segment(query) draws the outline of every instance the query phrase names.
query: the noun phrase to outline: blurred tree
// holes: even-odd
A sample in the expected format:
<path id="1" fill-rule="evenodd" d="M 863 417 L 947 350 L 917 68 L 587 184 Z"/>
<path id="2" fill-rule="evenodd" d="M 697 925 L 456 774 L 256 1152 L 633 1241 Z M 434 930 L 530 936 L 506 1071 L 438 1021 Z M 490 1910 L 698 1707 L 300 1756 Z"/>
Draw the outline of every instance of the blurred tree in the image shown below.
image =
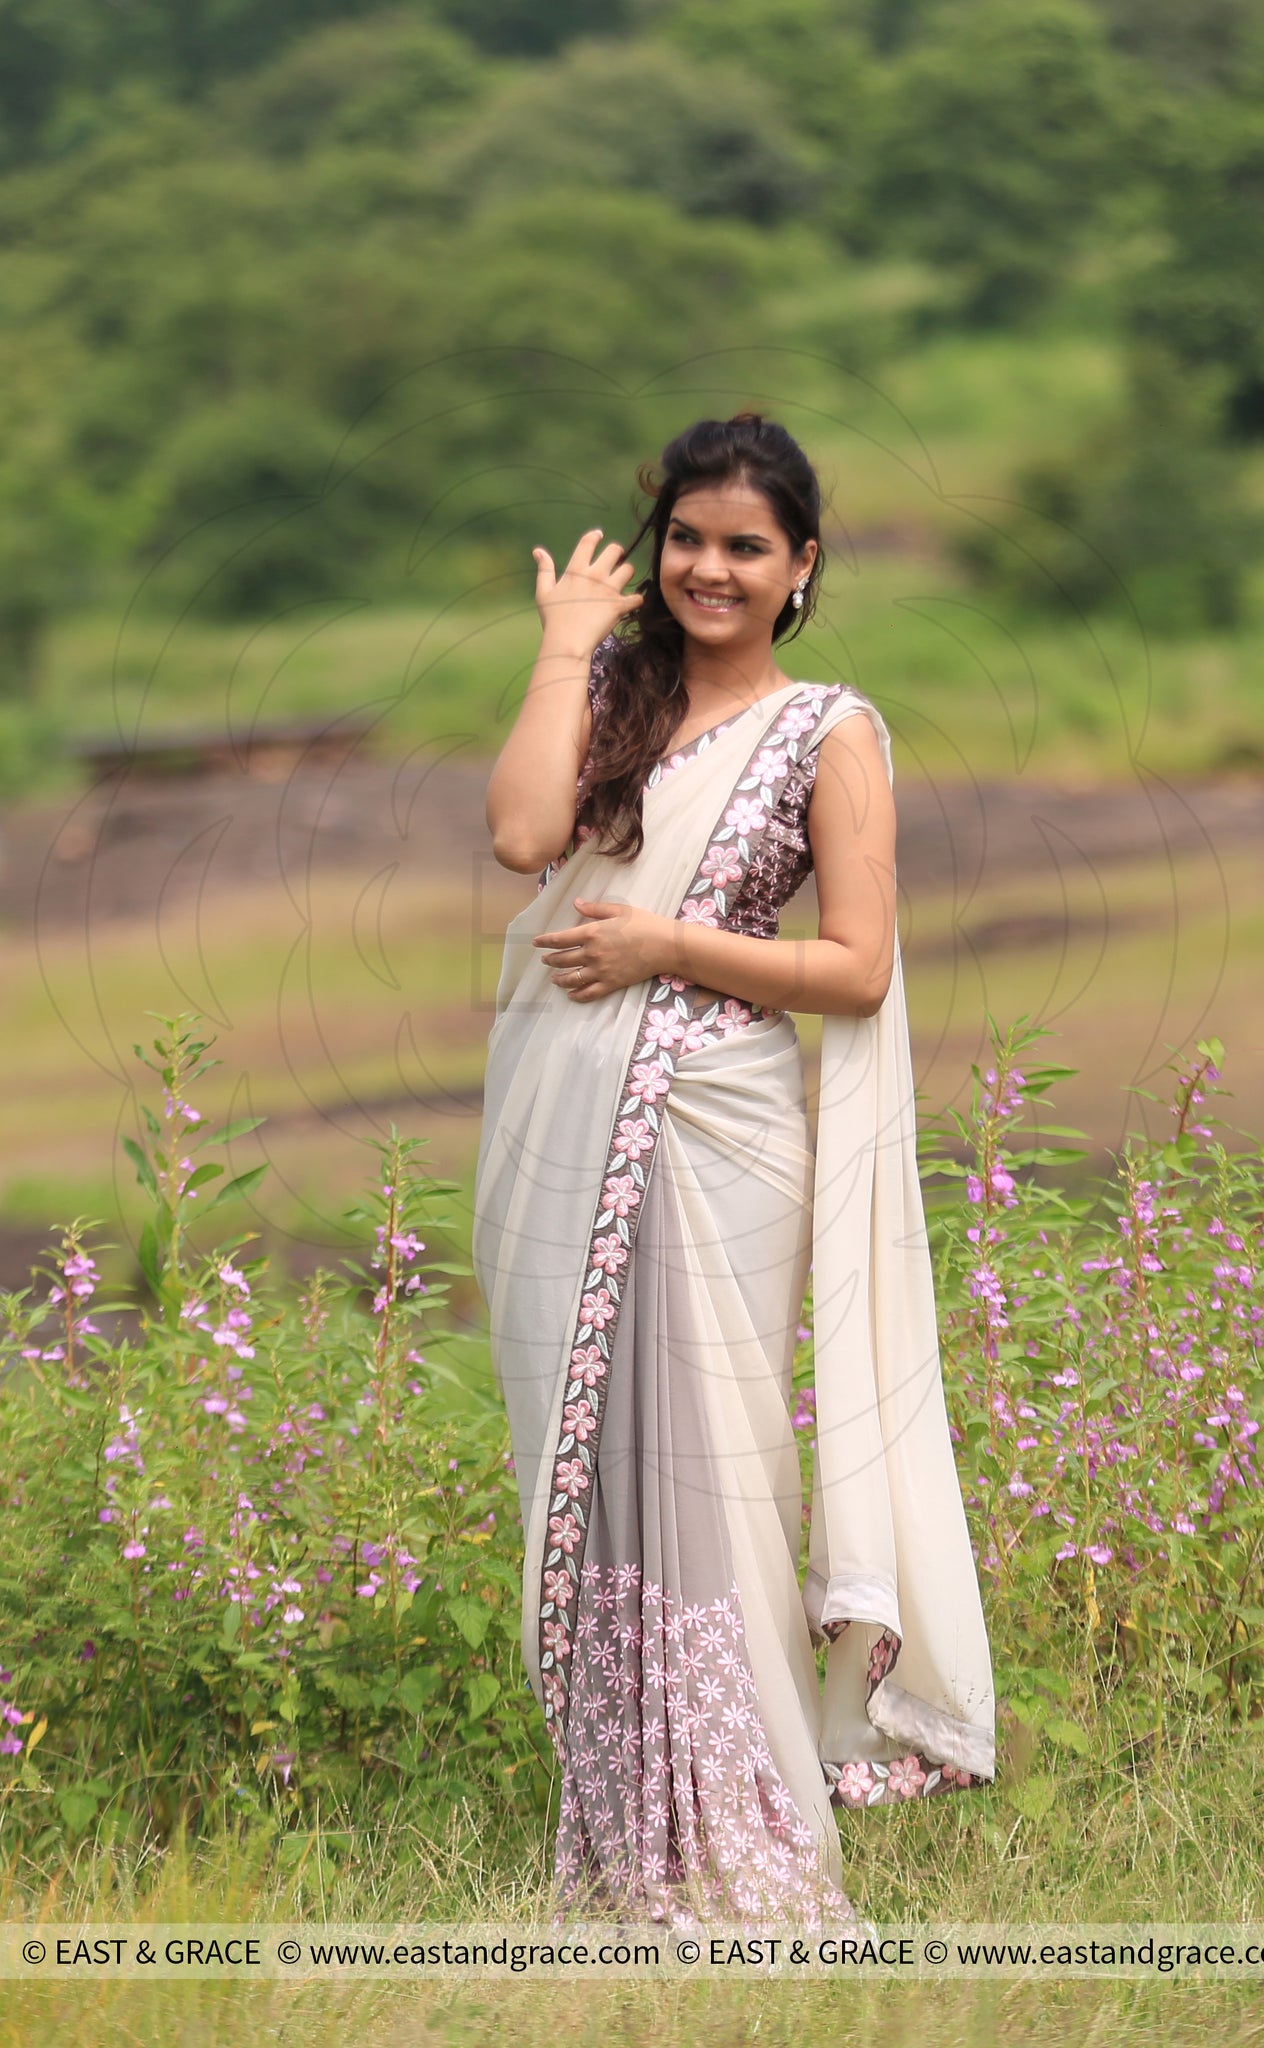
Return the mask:
<path id="1" fill-rule="evenodd" d="M 161 445 L 143 480 L 155 510 L 138 557 L 165 603 L 196 605 L 208 615 L 250 616 L 347 591 L 359 567 L 383 544 L 363 478 L 337 464 L 344 431 L 337 423 L 277 389 L 260 388 L 192 413 Z"/>
<path id="2" fill-rule="evenodd" d="M 546 187 L 583 191 L 595 188 L 661 194 L 682 212 L 698 216 L 730 215 L 766 227 L 792 214 L 809 217 L 818 205 L 823 166 L 820 152 L 796 136 L 763 85 L 735 64 L 696 59 L 649 40 L 619 45 L 586 39 L 571 46 L 557 61 L 505 84 L 457 137 L 430 150 L 432 204 L 449 217 L 467 218 L 487 202 Z"/>
<path id="3" fill-rule="evenodd" d="M 768 17 L 790 40 L 792 50 L 805 30 L 817 39 L 828 64 L 828 48 L 836 39 L 858 41 L 880 54 L 893 53 L 917 38 L 944 0 L 806 0 L 803 9 L 793 11 L 774 3 Z M 714 17 L 714 31 L 723 36 L 725 21 L 732 18 L 740 36 L 754 29 L 754 13 L 741 7 L 734 11 L 716 9 L 708 0 L 626 0 L 631 33 L 663 34 L 675 40 L 677 21 L 689 16 L 692 34 L 708 15 Z M 799 13 L 803 27 L 793 17 Z"/>
<path id="4" fill-rule="evenodd" d="M 337 23 L 308 35 L 250 77 L 217 86 L 208 102 L 231 136 L 266 155 L 284 157 L 340 145 L 409 150 L 453 122 L 467 119 L 472 105 L 498 82 L 508 67 L 488 65 L 469 41 L 447 26 L 399 8 L 367 19 Z"/>
<path id="5" fill-rule="evenodd" d="M 1214 120 L 1208 118 L 1204 101 L 1189 102 L 1169 124 L 1164 153 L 1154 172 L 1159 192 L 1158 219 L 1164 238 L 1164 254 L 1130 283 L 1125 310 L 1131 332 L 1163 342 L 1190 369 L 1218 367 L 1225 372 L 1219 430 L 1247 440 L 1264 437 L 1264 104 L 1240 99 L 1218 101 Z"/>
<path id="6" fill-rule="evenodd" d="M 1016 506 L 1006 520 L 982 526 L 955 544 L 962 564 L 1021 604 L 1044 608 L 1118 606 L 1131 599 L 1148 631 L 1175 633 L 1234 629 L 1242 620 L 1245 573 L 1264 549 L 1264 517 L 1245 494 L 1240 460 L 1213 440 L 1220 378 L 1191 376 L 1160 346 L 1140 342 L 1129 353 L 1130 401 L 1112 431 L 1060 457 L 1022 468 L 1015 480 Z"/>
<path id="7" fill-rule="evenodd" d="M 721 11 L 709 0 L 656 0 L 645 10 L 654 40 L 683 53 L 697 69 L 736 65 L 758 84 L 789 130 L 822 145 L 820 188 L 811 208 L 837 233 L 859 239 L 868 163 L 875 144 L 876 60 L 868 39 L 869 0 L 752 0 L 733 0 Z"/>
<path id="8" fill-rule="evenodd" d="M 329 20 L 377 12 L 380 0 L 205 0 L 130 0 L 130 4 L 102 4 L 102 0 L 0 0 L 0 163 L 28 161 L 42 153 L 57 154 L 97 128 L 91 110 L 121 86 L 150 84 L 161 97 L 194 102 L 219 78 L 245 73 L 266 62 L 275 52 Z M 418 12 L 427 11 L 427 0 L 414 0 Z"/>
<path id="9" fill-rule="evenodd" d="M 1090 230 L 1119 163 L 1122 75 L 1096 16 L 1077 0 L 1033 0 L 1019 11 L 1006 0 L 958 0 L 935 11 L 924 36 L 882 71 L 879 132 L 866 206 L 875 247 L 902 247 L 955 270 L 963 283 L 963 313 L 980 324 L 1012 321 L 1045 302 L 1058 286 L 1071 256 Z"/>
<path id="10" fill-rule="evenodd" d="M 64 41 L 43 0 L 0 0 L 0 171 L 35 155 L 63 88 L 69 63 Z"/>
<path id="11" fill-rule="evenodd" d="M 628 0 L 606 0 L 598 18 L 586 0 L 498 0 L 431 0 L 432 9 L 484 52 L 509 57 L 542 57 L 557 53 L 575 38 L 600 34 L 618 35 L 628 26 Z"/>
<path id="12" fill-rule="evenodd" d="M 62 394 L 83 371 L 83 356 L 62 329 L 48 322 L 25 334 L 0 332 L 0 700 L 29 704 L 37 698 L 42 683 L 45 634 L 54 609 L 83 602 L 95 565 L 124 551 L 140 529 L 134 506 L 96 491 L 74 462 Z M 0 770 L 0 787 L 9 788 L 9 778 Z"/>
<path id="13" fill-rule="evenodd" d="M 51 473 L 119 513 L 115 557 L 145 567 L 146 599 L 231 611 L 372 587 L 434 502 L 459 485 L 482 545 L 517 547 L 527 512 L 505 507 L 499 480 L 484 503 L 474 479 L 513 460 L 581 471 L 601 443 L 583 409 L 585 389 L 608 407 L 620 376 L 639 387 L 648 365 L 705 353 L 757 318 L 776 245 L 739 222 L 711 221 L 707 234 L 654 194 L 589 192 L 570 185 L 511 195 L 458 222 L 426 210 L 416 181 L 429 175 L 425 153 L 342 147 L 282 163 L 213 149 L 214 120 L 137 104 L 130 129 L 0 186 L 0 259 L 10 283 L 10 339 L 27 348 L 47 329 L 73 353 L 75 372 L 41 394 L 57 454 Z"/>
<path id="14" fill-rule="evenodd" d="M 1114 46 L 1145 61 L 1174 91 L 1235 91 L 1264 29 L 1264 7 L 1259 0 L 1096 0 Z"/>

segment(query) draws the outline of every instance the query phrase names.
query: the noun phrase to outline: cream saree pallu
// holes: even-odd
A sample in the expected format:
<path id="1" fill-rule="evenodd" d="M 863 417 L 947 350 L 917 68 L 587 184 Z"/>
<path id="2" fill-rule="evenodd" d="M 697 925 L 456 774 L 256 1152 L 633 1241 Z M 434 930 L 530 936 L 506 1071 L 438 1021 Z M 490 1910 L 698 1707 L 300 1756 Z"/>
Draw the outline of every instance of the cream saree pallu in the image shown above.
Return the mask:
<path id="1" fill-rule="evenodd" d="M 509 928 L 488 1053 L 484 1122 L 476 1175 L 473 1256 L 510 1423 L 525 1532 L 523 1651 L 564 1771 L 556 1866 L 560 1901 L 656 1918 L 711 1917 L 762 1923 L 850 1918 L 832 1802 L 856 1806 L 980 1782 L 993 1774 L 993 1699 L 988 1645 L 943 1400 L 929 1261 L 916 1167 L 913 1086 L 899 954 L 887 1000 L 873 1019 L 825 1019 L 815 1144 L 794 1023 L 674 979 L 638 984 L 594 1004 L 573 1004 L 555 984 L 532 937 L 576 922 L 573 897 L 628 901 L 666 915 L 722 923 L 793 766 L 842 718 L 866 712 L 876 724 L 890 776 L 890 739 L 877 709 L 849 687 L 794 684 L 752 706 L 644 792 L 645 845 L 635 863 L 616 863 L 583 842 Z M 808 1267 L 813 1267 L 818 1425 L 807 1593 L 798 1584 L 802 1499 L 787 1396 Z M 830 1640 L 822 1698 L 812 1638 Z"/>

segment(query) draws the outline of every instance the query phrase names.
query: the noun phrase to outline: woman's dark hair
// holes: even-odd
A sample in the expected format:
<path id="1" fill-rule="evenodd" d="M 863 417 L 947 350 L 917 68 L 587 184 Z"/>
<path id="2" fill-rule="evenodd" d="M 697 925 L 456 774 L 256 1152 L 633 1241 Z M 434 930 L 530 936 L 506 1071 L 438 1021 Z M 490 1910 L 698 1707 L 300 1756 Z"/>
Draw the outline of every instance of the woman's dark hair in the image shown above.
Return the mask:
<path id="1" fill-rule="evenodd" d="M 651 572 L 633 588 L 645 595 L 641 607 L 603 644 L 602 661 L 606 677 L 602 717 L 594 722 L 575 824 L 600 838 L 600 850 L 619 860 L 634 861 L 643 846 L 642 791 L 653 765 L 664 756 L 686 708 L 681 680 L 685 633 L 663 600 L 658 582 L 662 548 L 678 495 L 697 486 L 740 483 L 758 490 L 765 498 L 797 556 L 810 537 L 819 543 L 800 610 L 788 598 L 774 623 L 772 641 L 795 636 L 810 616 L 824 561 L 820 543 L 820 487 L 812 466 L 796 441 L 782 426 L 752 411 L 741 411 L 728 420 L 700 419 L 671 441 L 661 455 L 662 480 L 654 481 L 651 464 L 639 467 L 636 481 L 654 502 L 623 557 L 630 556 L 649 529 L 654 535 Z"/>

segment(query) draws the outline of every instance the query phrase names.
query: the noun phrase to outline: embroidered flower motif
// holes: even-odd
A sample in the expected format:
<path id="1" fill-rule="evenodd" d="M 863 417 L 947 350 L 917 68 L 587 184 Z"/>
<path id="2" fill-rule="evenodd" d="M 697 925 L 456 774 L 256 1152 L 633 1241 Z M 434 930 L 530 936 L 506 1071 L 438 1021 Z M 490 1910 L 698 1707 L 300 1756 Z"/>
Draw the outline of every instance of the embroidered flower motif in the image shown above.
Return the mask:
<path id="1" fill-rule="evenodd" d="M 571 1603 L 575 1593 L 575 1585 L 569 1573 L 563 1569 L 553 1569 L 545 1570 L 543 1577 L 543 1591 L 545 1600 L 553 1602 L 557 1607 L 566 1607 Z"/>
<path id="2" fill-rule="evenodd" d="M 584 1385 L 591 1388 L 607 1374 L 607 1362 L 598 1345 L 590 1344 L 572 1349 L 571 1362 L 575 1376 Z"/>
<path id="3" fill-rule="evenodd" d="M 715 928 L 719 927 L 720 919 L 713 896 L 701 898 L 689 898 L 682 904 L 678 921 Z"/>
<path id="4" fill-rule="evenodd" d="M 630 1161 L 635 1162 L 646 1152 L 653 1149 L 655 1138 L 644 1118 L 622 1118 L 617 1124 L 615 1134 L 615 1146 L 617 1150 L 623 1152 Z"/>
<path id="5" fill-rule="evenodd" d="M 893 1664 L 897 1655 L 898 1645 L 890 1632 L 885 1632 L 871 1649 L 868 1662 L 868 1682 L 871 1688 L 881 1681 Z"/>
<path id="6" fill-rule="evenodd" d="M 838 1784 L 839 1793 L 846 1799 L 865 1800 L 875 1783 L 873 1771 L 869 1763 L 862 1761 L 851 1761 L 843 1765 L 839 1773 Z"/>
<path id="7" fill-rule="evenodd" d="M 580 1524 L 570 1511 L 549 1516 L 549 1534 L 552 1542 L 568 1555 L 573 1553 L 582 1539 Z"/>
<path id="8" fill-rule="evenodd" d="M 564 1432 L 571 1435 L 582 1445 L 597 1431 L 597 1418 L 588 1400 L 583 1398 L 565 1405 L 563 1419 Z"/>
<path id="9" fill-rule="evenodd" d="M 618 1234 L 613 1233 L 593 1240 L 591 1263 L 593 1267 L 608 1274 L 615 1274 L 627 1263 L 628 1249 Z"/>
<path id="10" fill-rule="evenodd" d="M 602 1287 L 583 1295 L 581 1303 L 581 1321 L 595 1329 L 601 1329 L 617 1315 L 617 1305 L 606 1288 Z"/>
<path id="11" fill-rule="evenodd" d="M 733 828 L 740 837 L 747 837 L 763 828 L 767 820 L 767 812 L 762 801 L 743 796 L 736 797 L 724 815 L 724 823 Z"/>
<path id="12" fill-rule="evenodd" d="M 658 1060 L 634 1063 L 628 1083 L 627 1093 L 650 1105 L 669 1092 L 670 1081 Z"/>
<path id="13" fill-rule="evenodd" d="M 790 738 L 800 737 L 813 728 L 818 715 L 816 710 L 806 705 L 792 704 L 783 711 L 777 722 L 776 731 Z"/>
<path id="14" fill-rule="evenodd" d="M 605 1181 L 602 1192 L 602 1210 L 610 1210 L 624 1218 L 641 1203 L 641 1194 L 636 1182 L 630 1174 L 610 1175 Z"/>
<path id="15" fill-rule="evenodd" d="M 542 1639 L 546 1650 L 551 1650 L 556 1658 L 565 1658 L 570 1654 L 571 1644 L 565 1625 L 560 1620 L 547 1620 L 544 1625 Z"/>
<path id="16" fill-rule="evenodd" d="M 555 1470 L 555 1489 L 575 1501 L 590 1488 L 590 1476 L 580 1459 L 559 1462 Z"/>
<path id="17" fill-rule="evenodd" d="M 745 1002 L 732 998 L 727 998 L 715 1021 L 715 1027 L 720 1034 L 726 1037 L 750 1024 L 752 1020 L 751 1008 Z"/>
<path id="18" fill-rule="evenodd" d="M 905 1797 L 916 1796 L 926 1781 L 926 1774 L 920 1769 L 916 1755 L 909 1755 L 890 1764 L 888 1775 L 888 1790 L 893 1794 Z"/>
<path id="19" fill-rule="evenodd" d="M 644 1040 L 652 1045 L 670 1048 L 679 1042 L 685 1031 L 685 1021 L 675 1009 L 652 1009 L 648 1013 L 645 1024 Z"/>
<path id="20" fill-rule="evenodd" d="M 730 844 L 716 843 L 711 846 L 704 857 L 698 872 L 711 883 L 713 888 L 724 888 L 741 877 L 742 863 L 735 847 Z"/>
<path id="21" fill-rule="evenodd" d="M 750 772 L 758 777 L 761 785 L 770 783 L 785 774 L 788 763 L 788 756 L 785 749 L 770 745 L 762 748 L 752 764 Z"/>

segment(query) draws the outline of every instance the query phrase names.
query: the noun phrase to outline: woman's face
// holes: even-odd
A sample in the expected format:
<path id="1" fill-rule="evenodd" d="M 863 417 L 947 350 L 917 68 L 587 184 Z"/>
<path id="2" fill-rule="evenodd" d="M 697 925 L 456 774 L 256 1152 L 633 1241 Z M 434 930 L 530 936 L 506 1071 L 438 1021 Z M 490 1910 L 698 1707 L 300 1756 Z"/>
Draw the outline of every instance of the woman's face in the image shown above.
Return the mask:
<path id="1" fill-rule="evenodd" d="M 811 538 L 797 557 L 766 498 L 750 484 L 733 483 L 691 489 L 678 495 L 664 537 L 658 578 L 664 601 L 687 634 L 709 648 L 750 648 L 770 645 L 773 626 L 794 587 L 809 574 L 818 546 Z"/>

